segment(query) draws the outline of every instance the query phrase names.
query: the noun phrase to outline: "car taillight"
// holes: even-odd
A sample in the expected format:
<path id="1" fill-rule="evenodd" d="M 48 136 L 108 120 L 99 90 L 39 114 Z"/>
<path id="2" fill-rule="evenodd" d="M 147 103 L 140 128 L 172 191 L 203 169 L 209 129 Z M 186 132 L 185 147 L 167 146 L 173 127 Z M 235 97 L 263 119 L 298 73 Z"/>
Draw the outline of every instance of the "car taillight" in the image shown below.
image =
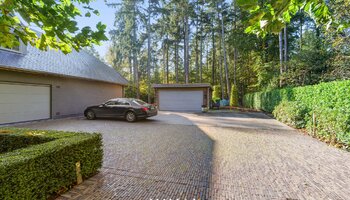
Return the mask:
<path id="1" fill-rule="evenodd" d="M 142 107 L 142 110 L 146 112 L 149 110 L 147 107 Z"/>

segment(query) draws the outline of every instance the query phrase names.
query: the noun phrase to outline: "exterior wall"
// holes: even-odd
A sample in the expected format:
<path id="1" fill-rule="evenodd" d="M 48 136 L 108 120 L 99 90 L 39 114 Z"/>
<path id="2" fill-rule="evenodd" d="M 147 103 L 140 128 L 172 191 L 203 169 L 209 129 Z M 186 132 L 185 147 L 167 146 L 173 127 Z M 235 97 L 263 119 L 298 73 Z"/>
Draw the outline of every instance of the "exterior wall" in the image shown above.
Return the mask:
<path id="1" fill-rule="evenodd" d="M 155 104 L 158 105 L 159 105 L 159 91 L 162 90 L 182 91 L 197 91 L 202 90 L 203 92 L 203 101 L 202 105 L 209 106 L 209 100 L 211 99 L 211 95 L 210 90 L 209 88 L 155 88 Z"/>
<path id="2" fill-rule="evenodd" d="M 34 74 L 4 70 L 0 69 L 0 82 L 13 82 L 39 84 L 51 85 L 51 118 L 58 118 L 66 116 L 82 114 L 85 108 L 88 106 L 99 104 L 104 102 L 109 99 L 123 96 L 123 86 L 116 84 L 80 79 L 62 77 L 40 74 Z"/>

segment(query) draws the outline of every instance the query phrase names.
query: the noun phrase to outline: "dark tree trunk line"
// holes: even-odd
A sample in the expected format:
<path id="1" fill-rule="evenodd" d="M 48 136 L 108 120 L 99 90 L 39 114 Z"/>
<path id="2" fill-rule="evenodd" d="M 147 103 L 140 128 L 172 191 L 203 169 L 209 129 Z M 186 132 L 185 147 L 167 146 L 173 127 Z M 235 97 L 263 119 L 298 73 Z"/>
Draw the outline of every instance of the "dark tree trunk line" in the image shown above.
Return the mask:
<path id="1" fill-rule="evenodd" d="M 282 30 L 279 34 L 279 51 L 280 67 L 280 77 L 279 84 L 281 88 L 283 83 L 282 82 L 283 66 L 283 33 Z"/>
<path id="2" fill-rule="evenodd" d="M 288 62 L 287 64 L 288 58 L 288 40 L 287 42 L 288 38 L 287 31 L 287 25 L 284 29 L 284 72 L 287 72 L 288 70 Z"/>
<path id="3" fill-rule="evenodd" d="M 215 48 L 216 50 L 215 45 L 215 35 L 214 24 L 214 20 L 212 20 L 212 28 L 211 26 L 212 30 L 212 70 L 211 79 L 212 85 L 215 85 L 216 84 L 215 75 L 215 53 L 216 55 Z"/>
<path id="4" fill-rule="evenodd" d="M 178 41 L 175 41 L 175 75 L 176 83 L 180 82 L 179 81 L 179 77 L 178 62 Z"/>
<path id="5" fill-rule="evenodd" d="M 150 0 L 147 2 L 149 3 L 148 10 L 148 14 L 147 31 L 147 65 L 147 95 L 148 103 L 151 103 L 151 79 L 150 70 L 151 52 L 151 46 L 150 27 L 151 19 L 150 21 L 151 16 L 150 5 Z"/>

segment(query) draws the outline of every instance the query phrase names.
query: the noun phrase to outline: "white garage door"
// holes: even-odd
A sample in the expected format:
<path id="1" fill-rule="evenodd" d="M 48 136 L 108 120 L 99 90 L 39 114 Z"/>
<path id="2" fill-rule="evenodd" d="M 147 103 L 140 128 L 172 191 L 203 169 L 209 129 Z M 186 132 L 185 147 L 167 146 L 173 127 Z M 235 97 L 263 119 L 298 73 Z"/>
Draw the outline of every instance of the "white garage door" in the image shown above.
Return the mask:
<path id="1" fill-rule="evenodd" d="M 161 110 L 174 111 L 200 111 L 203 103 L 203 91 L 194 90 L 192 91 L 179 91 L 163 90 L 159 90 L 159 109 Z"/>
<path id="2" fill-rule="evenodd" d="M 0 83 L 0 124 L 10 123 L 17 122 L 29 121 L 33 120 L 46 119 L 50 118 L 50 86 L 17 84 Z"/>

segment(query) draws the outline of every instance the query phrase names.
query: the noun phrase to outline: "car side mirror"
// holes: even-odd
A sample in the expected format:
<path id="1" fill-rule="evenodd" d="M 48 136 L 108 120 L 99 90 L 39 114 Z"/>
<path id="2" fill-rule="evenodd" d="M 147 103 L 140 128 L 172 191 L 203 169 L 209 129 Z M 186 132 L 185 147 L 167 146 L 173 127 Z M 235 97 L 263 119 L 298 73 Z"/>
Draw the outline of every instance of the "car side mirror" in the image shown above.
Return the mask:
<path id="1" fill-rule="evenodd" d="M 101 103 L 99 107 L 106 107 L 106 104 L 103 103 L 102 105 Z"/>

